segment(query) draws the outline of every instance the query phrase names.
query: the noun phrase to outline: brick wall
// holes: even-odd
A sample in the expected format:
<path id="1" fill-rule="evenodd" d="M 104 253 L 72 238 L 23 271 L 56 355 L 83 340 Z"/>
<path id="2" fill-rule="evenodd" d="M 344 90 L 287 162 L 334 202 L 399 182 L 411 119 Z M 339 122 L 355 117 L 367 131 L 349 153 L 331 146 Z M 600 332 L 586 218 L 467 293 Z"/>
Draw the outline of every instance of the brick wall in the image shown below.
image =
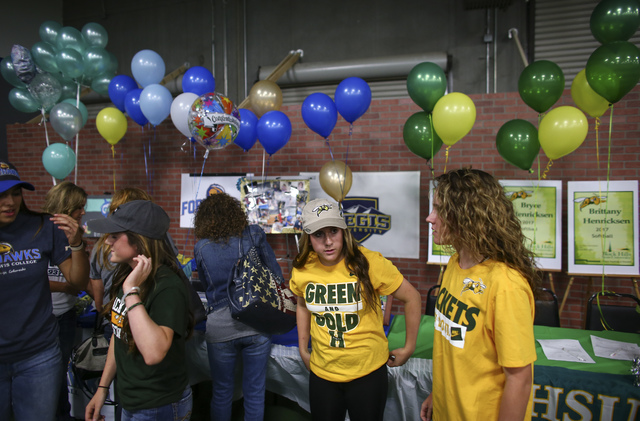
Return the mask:
<path id="1" fill-rule="evenodd" d="M 78 184 L 90 194 L 101 194 L 114 188 L 114 172 L 116 187 L 134 186 L 147 189 L 175 221 L 170 232 L 186 255 L 190 254 L 195 240 L 191 230 L 178 228 L 181 173 L 201 173 L 203 149 L 198 145 L 195 156 L 169 118 L 155 128 L 142 128 L 130 119 L 127 134 L 116 146 L 114 159 L 109 145 L 97 132 L 94 120 L 90 120 L 80 133 L 78 161 Z M 419 259 L 392 259 L 402 272 L 422 293 L 424 302 L 428 288 L 437 283 L 439 267 L 426 265 L 427 247 L 428 182 L 432 175 L 425 160 L 412 154 L 405 146 L 402 137 L 402 128 L 408 117 L 420 110 L 410 99 L 374 100 L 368 112 L 354 123 L 353 134 L 349 136 L 349 125 L 341 118 L 330 137 L 334 158 L 344 160 L 348 156 L 347 164 L 355 172 L 384 171 L 421 171 L 420 222 L 419 229 L 422 234 Z M 503 123 L 514 118 L 525 119 L 537 125 L 538 115 L 521 100 L 517 92 L 470 96 L 477 107 L 477 119 L 471 133 L 452 147 L 447 159 L 443 148 L 431 162 L 436 175 L 445 170 L 469 165 L 486 171 L 501 179 L 537 179 L 538 164 L 542 173 L 547 163 L 547 157 L 542 153 L 532 175 L 505 162 L 495 149 L 495 135 Z M 611 135 L 610 180 L 638 179 L 640 175 L 640 86 L 636 88 L 614 106 Z M 282 107 L 293 123 L 293 134 L 287 145 L 271 157 L 268 163 L 267 175 L 293 176 L 303 171 L 318 171 L 330 158 L 329 149 L 322 138 L 307 128 L 302 120 L 299 105 Z M 52 181 L 42 166 L 41 156 L 46 145 L 44 128 L 40 125 L 7 125 L 9 160 L 18 167 L 22 178 L 37 186 L 37 192 L 26 192 L 25 199 L 32 209 L 38 209 Z M 547 178 L 563 181 L 564 190 L 563 209 L 566 202 L 566 181 L 605 179 L 608 159 L 609 117 L 608 111 L 601 120 L 597 148 L 594 119 L 589 118 L 590 130 L 586 140 L 578 150 L 554 162 Z M 263 149 L 258 143 L 247 153 L 233 145 L 221 150 L 211 152 L 204 167 L 204 173 L 263 173 Z M 588 297 L 601 288 L 601 278 L 575 277 L 562 316 L 563 327 L 582 328 L 584 323 L 584 311 Z M 295 239 L 290 235 L 270 235 L 269 241 L 278 256 L 289 259 L 295 256 Z M 621 292 L 634 292 L 630 278 L 606 278 L 605 288 Z M 571 277 L 564 273 L 552 273 L 553 283 L 561 300 Z M 574 105 L 567 89 L 557 105 Z M 61 138 L 48 126 L 50 142 L 62 142 Z M 566 213 L 563 217 L 563 244 L 567 244 Z M 563 253 L 563 268 L 567 268 L 566 249 Z M 287 261 L 282 262 L 286 277 L 289 271 Z M 548 277 L 544 286 L 550 286 Z M 396 306 L 394 312 L 402 311 Z"/>

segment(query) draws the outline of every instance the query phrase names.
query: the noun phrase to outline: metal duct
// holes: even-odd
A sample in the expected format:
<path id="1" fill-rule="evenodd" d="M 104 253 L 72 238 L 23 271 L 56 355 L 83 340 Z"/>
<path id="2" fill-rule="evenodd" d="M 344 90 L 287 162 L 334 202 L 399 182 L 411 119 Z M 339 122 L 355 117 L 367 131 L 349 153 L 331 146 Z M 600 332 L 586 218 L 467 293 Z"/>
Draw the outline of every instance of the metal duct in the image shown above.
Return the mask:
<path id="1" fill-rule="evenodd" d="M 413 67 L 422 62 L 432 62 L 440 66 L 446 73 L 449 69 L 449 59 L 445 52 L 427 53 L 353 60 L 330 62 L 304 63 L 297 63 L 276 82 L 281 86 L 301 86 L 334 82 L 338 82 L 348 77 L 356 76 L 368 80 L 382 80 L 405 79 Z M 264 80 L 277 66 L 261 66 L 259 70 L 259 80 Z"/>

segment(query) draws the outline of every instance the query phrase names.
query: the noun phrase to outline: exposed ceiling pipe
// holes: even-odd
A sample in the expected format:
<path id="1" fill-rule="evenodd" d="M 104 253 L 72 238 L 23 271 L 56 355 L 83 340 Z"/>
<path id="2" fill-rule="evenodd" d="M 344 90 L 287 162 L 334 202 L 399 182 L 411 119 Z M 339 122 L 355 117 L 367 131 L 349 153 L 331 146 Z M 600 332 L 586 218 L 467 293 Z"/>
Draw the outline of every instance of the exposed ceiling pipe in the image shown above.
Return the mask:
<path id="1" fill-rule="evenodd" d="M 520 55 L 525 67 L 526 67 L 530 64 L 529 63 L 518 37 L 518 30 L 515 28 L 510 28 L 508 32 L 508 35 L 509 39 L 514 39 L 516 43 Z"/>
<path id="2" fill-rule="evenodd" d="M 416 54 L 329 62 L 305 63 L 297 63 L 276 81 L 282 86 L 303 86 L 313 84 L 336 82 L 348 77 L 355 76 L 368 80 L 386 80 L 406 78 L 413 67 L 422 62 L 432 62 L 440 66 L 445 72 L 449 71 L 450 63 L 446 52 L 433 52 Z M 264 80 L 277 66 L 261 66 L 259 70 L 259 80 Z"/>

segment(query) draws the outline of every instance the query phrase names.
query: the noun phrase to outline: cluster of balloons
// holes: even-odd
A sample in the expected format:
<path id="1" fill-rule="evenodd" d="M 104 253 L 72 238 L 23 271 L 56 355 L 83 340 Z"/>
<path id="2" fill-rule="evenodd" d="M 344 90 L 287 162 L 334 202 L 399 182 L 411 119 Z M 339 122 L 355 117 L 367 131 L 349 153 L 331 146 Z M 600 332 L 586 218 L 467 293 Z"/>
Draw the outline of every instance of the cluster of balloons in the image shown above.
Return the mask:
<path id="1" fill-rule="evenodd" d="M 640 28 L 640 5 L 634 0 L 603 0 L 593 10 L 590 21 L 590 29 L 595 38 L 602 43 L 589 57 L 586 67 L 577 74 L 571 85 L 571 96 L 577 107 L 563 106 L 551 110 L 542 117 L 537 132 L 531 124 L 521 120 L 512 120 L 504 124 L 499 131 L 496 140 L 497 150 L 506 161 L 528 171 L 541 147 L 550 160 L 558 159 L 576 150 L 585 140 L 588 130 L 588 124 L 585 114 L 598 119 L 615 103 L 624 97 L 640 80 L 640 50 L 627 40 Z M 518 88 L 521 97 L 526 104 L 539 113 L 545 113 L 558 101 L 564 89 L 565 80 L 561 68 L 551 61 L 541 60 L 531 64 L 524 69 L 519 79 Z"/>
<path id="2" fill-rule="evenodd" d="M 324 138 L 327 139 L 336 125 L 338 113 L 348 122 L 352 124 L 366 112 L 370 106 L 372 95 L 370 87 L 363 79 L 356 77 L 349 77 L 340 82 L 335 91 L 334 97 L 335 101 L 327 95 L 323 93 L 314 93 L 309 95 L 303 102 L 301 112 L 303 120 L 310 129 Z"/>
<path id="3" fill-rule="evenodd" d="M 40 41 L 36 42 L 30 50 L 20 46 L 14 46 L 11 56 L 6 56 L 1 62 L 1 72 L 4 78 L 15 87 L 10 93 L 9 98 L 13 107 L 23 112 L 33 112 L 43 109 L 47 112 L 57 103 L 62 100 L 77 97 L 79 85 L 90 87 L 99 94 L 106 95 L 108 86 L 117 69 L 118 62 L 114 55 L 105 49 L 109 38 L 106 31 L 99 23 L 87 23 L 80 31 L 72 27 L 65 27 L 54 21 L 45 21 L 39 28 Z"/>
<path id="4" fill-rule="evenodd" d="M 457 92 L 450 93 L 445 95 L 447 83 L 446 77 L 441 67 L 431 62 L 424 62 L 415 66 L 410 72 L 407 79 L 407 90 L 412 100 L 424 110 L 409 117 L 403 128 L 403 139 L 408 148 L 416 155 L 429 160 L 439 151 L 443 143 L 449 146 L 454 144 L 468 134 L 475 122 L 476 116 L 476 109 L 474 103 L 467 95 Z"/>

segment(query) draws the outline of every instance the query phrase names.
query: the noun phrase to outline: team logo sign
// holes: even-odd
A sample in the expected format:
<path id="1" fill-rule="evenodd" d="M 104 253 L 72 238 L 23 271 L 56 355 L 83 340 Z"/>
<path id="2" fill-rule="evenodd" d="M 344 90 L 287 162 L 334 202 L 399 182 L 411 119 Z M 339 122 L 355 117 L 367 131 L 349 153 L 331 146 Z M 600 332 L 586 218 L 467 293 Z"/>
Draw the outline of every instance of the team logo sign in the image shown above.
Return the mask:
<path id="1" fill-rule="evenodd" d="M 356 241 L 361 243 L 367 239 L 372 235 L 383 235 L 391 229 L 391 216 L 385 214 L 378 210 L 378 198 L 370 197 L 348 197 L 342 202 L 346 223 Z"/>

